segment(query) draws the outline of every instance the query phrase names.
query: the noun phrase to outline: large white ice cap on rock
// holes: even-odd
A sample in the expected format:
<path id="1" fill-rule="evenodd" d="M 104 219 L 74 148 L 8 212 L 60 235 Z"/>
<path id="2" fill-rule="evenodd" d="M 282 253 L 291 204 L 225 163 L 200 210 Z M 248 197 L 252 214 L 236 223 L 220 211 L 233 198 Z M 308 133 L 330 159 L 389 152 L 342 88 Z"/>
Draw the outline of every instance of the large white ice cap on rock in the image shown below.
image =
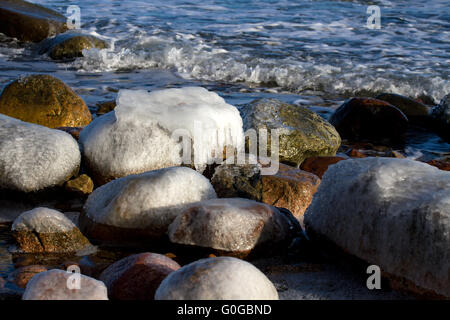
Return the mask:
<path id="1" fill-rule="evenodd" d="M 169 131 L 175 139 L 188 137 L 193 140 L 194 163 L 197 169 L 207 163 L 211 163 L 218 159 L 222 159 L 224 146 L 230 146 L 242 151 L 244 144 L 244 136 L 242 119 L 237 108 L 229 104 L 220 96 L 201 87 L 185 87 L 160 90 L 149 93 L 144 90 L 121 90 L 118 94 L 116 102 L 115 115 L 118 122 L 125 122 L 140 123 L 153 121 Z"/>

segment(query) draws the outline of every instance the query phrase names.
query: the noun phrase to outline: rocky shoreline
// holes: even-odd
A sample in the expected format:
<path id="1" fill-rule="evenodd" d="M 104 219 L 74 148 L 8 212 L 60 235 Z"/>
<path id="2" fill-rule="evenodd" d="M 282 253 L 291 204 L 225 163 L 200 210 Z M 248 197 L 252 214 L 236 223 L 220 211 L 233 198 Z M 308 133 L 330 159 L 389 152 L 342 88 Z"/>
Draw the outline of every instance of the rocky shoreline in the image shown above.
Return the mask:
<path id="1" fill-rule="evenodd" d="M 0 205 L 1 247 L 8 247 L 9 253 L 0 253 L 0 264 L 9 259 L 14 268 L 0 277 L 0 299 L 44 300 L 49 299 L 97 300 L 210 299 L 411 299 L 450 299 L 450 200 L 450 159 L 440 158 L 425 162 L 408 159 L 401 152 L 408 128 L 414 125 L 449 139 L 450 111 L 448 94 L 436 107 L 396 94 L 384 93 L 372 98 L 349 97 L 327 121 L 307 108 L 272 99 L 258 99 L 237 108 L 213 92 L 200 87 L 185 87 L 148 92 L 144 90 L 120 90 L 115 102 L 99 105 L 96 114 L 92 114 L 81 97 L 62 81 L 52 76 L 35 74 L 17 79 L 6 86 L 0 96 Z M 16 0 L 0 4 L 0 16 L 19 16 L 0 31 L 22 41 L 40 42 L 41 54 L 47 54 L 53 59 L 71 59 L 82 54 L 83 49 L 107 46 L 101 40 L 69 32 L 55 12 L 49 17 L 48 9 Z M 368 265 L 378 265 L 383 275 L 383 291 L 371 291 L 365 287 Z M 23 21 L 46 26 L 47 34 L 27 34 Z M 68 288 L 68 282 L 74 274 L 69 270 L 80 270 L 79 289 Z"/>

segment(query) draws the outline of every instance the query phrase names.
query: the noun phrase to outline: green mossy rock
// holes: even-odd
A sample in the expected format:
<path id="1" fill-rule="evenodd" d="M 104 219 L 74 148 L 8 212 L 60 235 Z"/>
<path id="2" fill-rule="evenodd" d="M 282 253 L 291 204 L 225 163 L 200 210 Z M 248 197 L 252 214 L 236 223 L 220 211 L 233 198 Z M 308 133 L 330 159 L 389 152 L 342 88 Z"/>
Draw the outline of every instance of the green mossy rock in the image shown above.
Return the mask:
<path id="1" fill-rule="evenodd" d="M 334 156 L 339 148 L 341 141 L 339 134 L 333 126 L 317 114 L 307 108 L 290 104 L 274 99 L 257 99 L 246 105 L 241 109 L 244 125 L 244 130 L 253 129 L 257 130 L 266 128 L 269 132 L 274 129 L 281 129 L 279 144 L 279 148 L 280 162 L 286 163 L 291 165 L 298 166 L 307 158 L 314 156 Z M 268 152 L 271 152 L 270 147 L 271 142 L 269 134 L 268 143 Z"/>
<path id="2" fill-rule="evenodd" d="M 48 75 L 33 75 L 23 78 L 17 79 L 5 87 L 0 97 L 0 113 L 28 122 L 34 123 L 52 128 L 63 127 L 83 127 L 90 123 L 92 117 L 87 106 L 79 96 L 59 79 Z"/>

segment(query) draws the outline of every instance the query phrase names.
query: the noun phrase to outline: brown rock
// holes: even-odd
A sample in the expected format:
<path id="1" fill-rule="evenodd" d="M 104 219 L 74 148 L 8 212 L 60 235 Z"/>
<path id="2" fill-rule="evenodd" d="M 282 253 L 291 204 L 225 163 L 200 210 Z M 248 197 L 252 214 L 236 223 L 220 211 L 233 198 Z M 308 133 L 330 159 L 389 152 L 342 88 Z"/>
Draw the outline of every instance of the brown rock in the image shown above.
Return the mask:
<path id="1" fill-rule="evenodd" d="M 54 77 L 47 75 L 32 75 L 14 81 L 5 87 L 0 97 L 0 113 L 28 122 L 34 123 L 52 128 L 63 127 L 82 127 L 88 125 L 92 118 L 88 108 L 82 99 L 71 89 L 60 80 Z"/>
<path id="2" fill-rule="evenodd" d="M 67 30 L 66 22 L 67 18 L 57 12 L 39 5 L 20 0 L 2 0 L 0 3 L 0 32 L 23 41 L 39 42 L 49 37 Z"/>
<path id="3" fill-rule="evenodd" d="M 336 156 L 324 156 L 322 157 L 312 157 L 305 160 L 300 167 L 303 170 L 314 174 L 320 178 L 322 178 L 323 174 L 327 171 L 329 166 L 343 160 L 347 159 L 342 157 Z"/>
<path id="4" fill-rule="evenodd" d="M 112 101 L 107 101 L 100 103 L 97 104 L 97 115 L 102 115 L 107 113 L 115 109 L 116 105 L 116 101 L 114 100 L 110 100 Z"/>
<path id="5" fill-rule="evenodd" d="M 321 180 L 315 175 L 280 163 L 280 167 L 276 175 L 265 175 L 261 176 L 262 180 L 262 202 L 274 206 L 288 209 L 298 221 L 302 222 L 304 213 L 311 202 L 314 194 L 317 190 Z"/>
<path id="6" fill-rule="evenodd" d="M 77 193 L 81 195 L 86 195 L 91 194 L 94 188 L 94 184 L 91 178 L 85 174 L 83 174 L 72 180 L 67 181 L 65 185 L 65 189 L 71 192 L 73 192 Z"/>
<path id="7" fill-rule="evenodd" d="M 356 149 L 351 148 L 351 149 L 346 152 L 346 154 L 352 158 L 364 158 L 368 156 Z"/>
<path id="8" fill-rule="evenodd" d="M 384 101 L 370 98 L 351 98 L 343 103 L 335 112 L 330 119 L 330 123 L 335 127 L 343 139 L 347 139 L 353 141 L 361 141 L 380 142 L 383 144 L 396 144 L 404 142 L 408 122 L 408 118 L 397 108 Z"/>
<path id="9" fill-rule="evenodd" d="M 172 272 L 180 268 L 180 265 L 166 256 L 154 253 L 143 253 L 130 256 L 116 262 L 103 271 L 99 279 L 104 282 L 108 289 L 108 294 L 111 299 L 122 300 L 153 300 L 156 291 L 162 281 Z"/>
<path id="10" fill-rule="evenodd" d="M 10 276 L 11 282 L 15 283 L 18 287 L 23 288 L 25 288 L 27 284 L 32 277 L 37 274 L 48 270 L 45 266 L 39 265 L 30 265 L 28 266 L 22 267 L 14 271 Z"/>
<path id="11" fill-rule="evenodd" d="M 55 129 L 67 132 L 67 133 L 71 134 L 71 135 L 74 139 L 78 141 L 81 131 L 84 128 L 80 127 L 57 127 Z"/>
<path id="12" fill-rule="evenodd" d="M 437 160 L 432 160 L 426 163 L 433 166 L 434 166 L 440 169 L 440 170 L 449 171 L 450 171 L 450 162 L 448 162 Z"/>
<path id="13" fill-rule="evenodd" d="M 408 119 L 412 119 L 424 117 L 428 117 L 429 113 L 429 108 L 422 103 L 401 95 L 389 93 L 382 93 L 378 95 L 377 94 L 376 99 L 382 100 L 387 102 L 401 110 L 408 118 Z"/>

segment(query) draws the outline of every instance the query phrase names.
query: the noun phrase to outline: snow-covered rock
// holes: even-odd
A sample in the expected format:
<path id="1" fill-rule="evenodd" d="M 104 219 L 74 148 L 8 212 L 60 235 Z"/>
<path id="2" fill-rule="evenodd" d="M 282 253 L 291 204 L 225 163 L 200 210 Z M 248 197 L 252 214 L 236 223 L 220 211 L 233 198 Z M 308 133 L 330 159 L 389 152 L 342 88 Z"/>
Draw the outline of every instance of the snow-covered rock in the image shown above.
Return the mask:
<path id="1" fill-rule="evenodd" d="M 321 185 L 305 215 L 305 223 L 308 234 L 314 238 L 322 236 L 333 242 L 345 251 L 370 263 L 379 265 L 382 270 L 394 278 L 401 278 L 414 285 L 415 290 L 433 292 L 450 298 L 450 173 L 417 161 L 402 159 L 374 158 L 341 161 L 330 167 L 323 177 Z"/>
<path id="2" fill-rule="evenodd" d="M 201 202 L 192 205 L 177 217 L 169 227 L 169 238 L 174 243 L 209 248 L 225 253 L 240 257 L 246 256 L 257 247 L 260 251 L 269 252 L 268 248 L 273 249 L 279 247 L 283 244 L 289 245 L 293 238 L 294 228 L 289 219 L 276 208 L 268 205 L 251 200 L 239 198 L 229 198 L 227 199 L 214 199 Z"/>
<path id="3" fill-rule="evenodd" d="M 38 125 L 25 122 L 0 114 L 0 188 L 9 189 L 27 192 L 37 191 L 49 187 L 62 184 L 78 171 L 80 164 L 80 152 L 77 142 L 67 133 Z"/>
<path id="4" fill-rule="evenodd" d="M 170 167 L 117 179 L 98 188 L 90 195 L 84 207 L 84 214 L 80 216 L 80 226 L 83 232 L 90 237 L 100 240 L 113 241 L 130 240 L 134 239 L 138 240 L 160 238 L 166 233 L 169 225 L 181 211 L 193 202 L 216 198 L 216 194 L 211 184 L 204 176 L 192 169 L 185 167 Z"/>
<path id="5" fill-rule="evenodd" d="M 107 293 L 107 289 L 104 283 L 87 276 L 79 274 L 70 273 L 66 271 L 53 269 L 36 275 L 29 281 L 21 300 L 108 300 Z M 79 277 L 79 281 L 78 283 L 77 277 Z"/>
<path id="6" fill-rule="evenodd" d="M 21 251 L 30 253 L 35 252 L 76 252 L 86 248 L 91 245 L 88 240 L 84 237 L 72 221 L 63 214 L 58 211 L 49 208 L 39 207 L 21 214 L 13 223 L 12 228 L 13 235 L 16 240 Z"/>
<path id="7" fill-rule="evenodd" d="M 171 274 L 162 282 L 155 295 L 155 300 L 278 300 L 278 294 L 276 289 L 270 280 L 259 270 L 251 264 L 242 260 L 230 257 L 220 257 L 199 260 L 184 266 Z"/>
<path id="8" fill-rule="evenodd" d="M 169 89 L 151 92 L 143 90 L 120 90 L 117 99 L 117 106 L 114 111 L 98 118 L 83 130 L 79 140 L 82 146 L 84 156 L 89 167 L 97 181 L 103 183 L 115 178 L 181 164 L 182 162 L 195 165 L 198 170 L 203 170 L 208 163 L 212 163 L 217 158 L 222 159 L 224 146 L 232 146 L 236 148 L 241 148 L 243 144 L 243 136 L 242 121 L 239 112 L 235 107 L 228 104 L 217 94 L 200 87 L 189 87 L 178 89 Z M 183 146 L 192 147 L 185 137 L 189 137 L 193 143 L 193 150 L 186 150 Z"/>

